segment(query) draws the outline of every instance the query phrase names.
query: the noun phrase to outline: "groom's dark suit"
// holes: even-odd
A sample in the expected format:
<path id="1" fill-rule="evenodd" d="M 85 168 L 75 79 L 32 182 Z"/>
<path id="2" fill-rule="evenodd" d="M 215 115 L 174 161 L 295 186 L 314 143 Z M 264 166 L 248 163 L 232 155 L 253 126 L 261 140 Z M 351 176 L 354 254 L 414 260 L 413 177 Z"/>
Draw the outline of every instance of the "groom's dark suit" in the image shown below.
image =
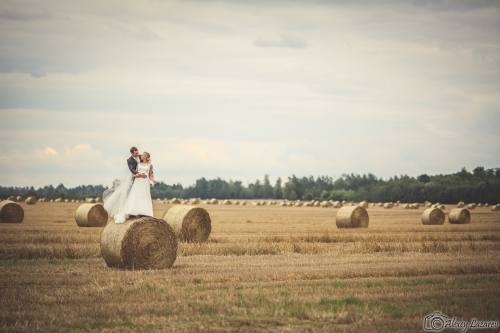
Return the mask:
<path id="1" fill-rule="evenodd" d="M 138 173 L 138 171 L 136 171 L 137 165 L 138 163 L 134 157 L 130 156 L 127 160 L 128 165 L 129 169 L 132 173 L 134 175 Z M 139 160 L 142 162 L 140 158 L 139 156 Z"/>

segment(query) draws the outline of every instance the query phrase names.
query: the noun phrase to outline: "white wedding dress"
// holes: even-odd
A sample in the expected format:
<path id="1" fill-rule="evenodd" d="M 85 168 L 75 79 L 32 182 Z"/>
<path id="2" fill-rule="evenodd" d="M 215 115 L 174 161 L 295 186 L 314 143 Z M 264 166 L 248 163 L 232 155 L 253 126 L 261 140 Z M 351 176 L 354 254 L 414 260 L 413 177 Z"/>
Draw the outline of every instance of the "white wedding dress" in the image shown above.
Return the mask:
<path id="1" fill-rule="evenodd" d="M 143 173 L 149 177 L 145 178 L 134 178 L 130 173 L 122 180 L 115 180 L 112 188 L 103 193 L 104 208 L 114 219 L 116 224 L 125 222 L 129 215 L 138 215 L 153 216 L 153 211 L 150 188 L 149 172 L 150 170 L 151 164 L 146 164 L 138 163 L 138 172 Z"/>

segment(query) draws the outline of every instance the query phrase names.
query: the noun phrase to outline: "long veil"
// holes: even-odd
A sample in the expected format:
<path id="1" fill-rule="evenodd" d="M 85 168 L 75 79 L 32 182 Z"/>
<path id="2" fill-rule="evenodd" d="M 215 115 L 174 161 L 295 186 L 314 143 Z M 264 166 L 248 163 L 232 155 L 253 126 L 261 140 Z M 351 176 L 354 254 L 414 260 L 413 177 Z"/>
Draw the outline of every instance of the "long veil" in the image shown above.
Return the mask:
<path id="1" fill-rule="evenodd" d="M 127 169 L 127 173 L 121 177 L 114 180 L 111 188 L 103 192 L 102 198 L 104 202 L 104 207 L 107 212 L 113 217 L 116 223 L 122 223 L 126 221 L 126 216 L 123 212 L 131 188 L 133 183 L 133 177 L 128 168 Z"/>

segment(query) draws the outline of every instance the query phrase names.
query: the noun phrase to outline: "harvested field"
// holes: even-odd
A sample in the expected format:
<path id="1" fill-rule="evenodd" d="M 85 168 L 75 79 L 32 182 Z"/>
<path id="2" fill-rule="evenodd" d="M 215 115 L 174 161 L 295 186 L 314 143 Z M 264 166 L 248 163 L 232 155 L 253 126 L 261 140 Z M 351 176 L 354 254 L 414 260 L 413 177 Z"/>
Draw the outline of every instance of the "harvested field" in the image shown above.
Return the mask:
<path id="1" fill-rule="evenodd" d="M 264 206 L 206 205 L 212 221 L 210 237 L 206 243 L 179 243 L 176 261 L 170 270 L 129 271 L 107 268 L 99 247 L 102 228 L 79 228 L 73 220 L 79 202 L 61 205 L 39 202 L 35 205 L 21 204 L 26 214 L 22 224 L 0 224 L 0 258 L 2 289 L 0 308 L 0 331 L 53 332 L 84 331 L 130 332 L 173 331 L 181 332 L 204 331 L 229 332 L 375 332 L 421 332 L 423 316 L 437 311 L 460 320 L 500 320 L 500 214 L 487 207 L 478 207 L 471 211 L 471 224 L 450 224 L 427 226 L 421 224 L 421 210 L 369 208 L 369 228 L 353 229 L 337 229 L 335 221 L 336 208 Z M 155 201 L 153 205 L 155 218 L 161 218 L 170 205 Z"/>

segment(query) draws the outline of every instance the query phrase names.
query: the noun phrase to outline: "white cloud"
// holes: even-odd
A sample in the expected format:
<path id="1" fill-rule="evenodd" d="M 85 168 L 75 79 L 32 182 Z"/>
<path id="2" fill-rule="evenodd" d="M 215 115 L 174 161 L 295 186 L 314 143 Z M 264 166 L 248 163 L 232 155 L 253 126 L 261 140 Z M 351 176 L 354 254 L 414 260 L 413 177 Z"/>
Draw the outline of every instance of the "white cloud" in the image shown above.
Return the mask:
<path id="1" fill-rule="evenodd" d="M 403 173 L 412 174 L 455 171 L 462 167 L 500 166 L 500 139 L 496 125 L 500 120 L 500 44 L 498 40 L 498 6 L 449 5 L 445 3 L 417 5 L 397 2 L 372 3 L 284 2 L 155 1 L 144 3 L 113 1 L 68 2 L 53 0 L 27 6 L 15 1 L 3 1 L 0 6 L 0 18 L 2 26 L 0 58 L 0 144 L 5 148 L 2 156 L 16 156 L 22 166 L 17 169 L 2 164 L 7 172 L 0 183 L 9 185 L 65 182 L 69 185 L 107 182 L 115 176 L 133 144 L 151 153 L 160 181 L 190 183 L 198 177 L 230 177 L 251 181 L 268 173 L 272 176 L 323 174 L 338 175 L 343 172 L 372 173 L 385 177 Z M 463 152 L 443 158 L 443 152 L 458 148 Z"/>

